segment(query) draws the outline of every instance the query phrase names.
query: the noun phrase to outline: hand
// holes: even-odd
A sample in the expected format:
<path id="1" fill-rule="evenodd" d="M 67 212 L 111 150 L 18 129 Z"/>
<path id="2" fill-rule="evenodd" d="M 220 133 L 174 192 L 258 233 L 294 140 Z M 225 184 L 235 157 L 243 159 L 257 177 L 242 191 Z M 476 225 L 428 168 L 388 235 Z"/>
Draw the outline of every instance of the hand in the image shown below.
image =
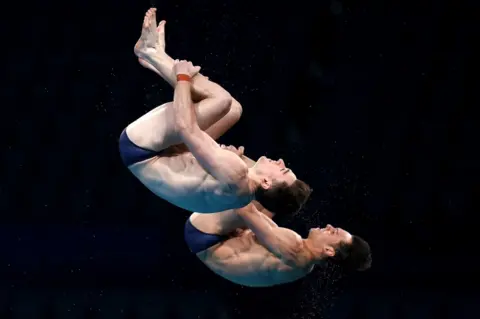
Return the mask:
<path id="1" fill-rule="evenodd" d="M 233 145 L 228 146 L 221 144 L 220 146 L 221 148 L 232 152 L 239 156 L 242 156 L 244 153 L 244 148 L 245 147 L 241 146 L 237 149 L 236 147 L 232 146 Z"/>
<path id="2" fill-rule="evenodd" d="M 201 68 L 198 66 L 194 66 L 191 62 L 184 60 L 175 60 L 174 63 L 173 70 L 175 74 L 175 75 L 184 74 L 193 77 L 199 72 Z"/>

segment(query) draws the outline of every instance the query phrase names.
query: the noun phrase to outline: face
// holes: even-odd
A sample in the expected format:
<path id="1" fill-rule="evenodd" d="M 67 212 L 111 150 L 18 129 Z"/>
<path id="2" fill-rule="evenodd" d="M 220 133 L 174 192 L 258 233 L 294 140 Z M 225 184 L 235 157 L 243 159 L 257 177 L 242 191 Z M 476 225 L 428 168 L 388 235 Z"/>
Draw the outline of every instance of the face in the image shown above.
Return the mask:
<path id="1" fill-rule="evenodd" d="M 268 158 L 262 155 L 257 161 L 253 168 L 256 174 L 262 178 L 262 183 L 263 187 L 267 188 L 271 186 L 274 182 L 279 183 L 286 182 L 289 186 L 297 179 L 294 173 L 289 169 L 285 165 L 284 161 L 281 159 L 275 161 Z"/>
<path id="2" fill-rule="evenodd" d="M 335 249 L 342 243 L 351 243 L 352 237 L 350 233 L 341 228 L 336 228 L 329 224 L 324 228 L 314 228 L 310 229 L 308 238 L 314 248 L 323 254 L 325 254 L 331 257 L 335 254 Z"/>

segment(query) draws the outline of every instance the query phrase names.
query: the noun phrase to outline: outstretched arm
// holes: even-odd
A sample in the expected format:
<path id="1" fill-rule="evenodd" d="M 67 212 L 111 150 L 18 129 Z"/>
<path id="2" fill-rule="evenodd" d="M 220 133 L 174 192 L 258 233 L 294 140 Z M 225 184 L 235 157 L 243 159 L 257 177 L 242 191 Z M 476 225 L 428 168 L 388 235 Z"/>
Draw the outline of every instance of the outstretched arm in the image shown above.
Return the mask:
<path id="1" fill-rule="evenodd" d="M 191 89 L 189 81 L 178 81 L 175 88 L 173 106 L 175 122 L 177 131 L 183 142 L 193 154 L 202 167 L 218 180 L 224 183 L 234 186 L 239 186 L 240 183 L 246 180 L 248 169 L 246 165 L 238 156 L 231 152 L 222 148 L 207 134 L 201 130 L 197 122 L 196 113 L 191 98 Z M 181 61 L 175 65 L 175 72 L 177 75 L 184 74 L 191 76 L 198 72 L 199 68 L 195 69 L 191 63 L 185 61 Z"/>
<path id="2" fill-rule="evenodd" d="M 256 209 L 255 204 L 250 204 L 245 207 L 236 210 L 237 214 L 243 219 L 248 228 L 250 228 L 256 236 L 260 244 L 261 244 L 271 252 L 286 263 L 291 265 L 295 265 L 299 263 L 303 246 L 303 241 L 299 235 L 290 229 L 280 227 L 269 218 Z"/>

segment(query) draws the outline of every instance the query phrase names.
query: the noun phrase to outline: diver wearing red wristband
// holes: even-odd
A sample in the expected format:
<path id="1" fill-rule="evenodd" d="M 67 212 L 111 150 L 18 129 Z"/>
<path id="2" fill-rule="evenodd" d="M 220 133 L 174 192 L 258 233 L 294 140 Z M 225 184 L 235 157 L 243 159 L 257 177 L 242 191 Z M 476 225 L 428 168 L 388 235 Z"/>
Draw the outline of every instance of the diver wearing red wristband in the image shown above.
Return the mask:
<path id="1" fill-rule="evenodd" d="M 177 74 L 177 82 L 184 81 L 190 82 L 191 78 L 189 75 L 183 74 Z"/>

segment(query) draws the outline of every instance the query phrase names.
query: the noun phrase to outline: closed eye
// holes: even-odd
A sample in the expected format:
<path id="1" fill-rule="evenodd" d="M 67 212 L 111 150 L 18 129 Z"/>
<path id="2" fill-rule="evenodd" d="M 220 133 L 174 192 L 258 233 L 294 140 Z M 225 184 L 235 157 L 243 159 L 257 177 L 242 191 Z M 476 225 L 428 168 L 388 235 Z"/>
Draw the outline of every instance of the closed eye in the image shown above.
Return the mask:
<path id="1" fill-rule="evenodd" d="M 284 170 L 283 173 L 284 175 L 288 173 L 290 170 L 291 169 L 281 169 Z"/>

